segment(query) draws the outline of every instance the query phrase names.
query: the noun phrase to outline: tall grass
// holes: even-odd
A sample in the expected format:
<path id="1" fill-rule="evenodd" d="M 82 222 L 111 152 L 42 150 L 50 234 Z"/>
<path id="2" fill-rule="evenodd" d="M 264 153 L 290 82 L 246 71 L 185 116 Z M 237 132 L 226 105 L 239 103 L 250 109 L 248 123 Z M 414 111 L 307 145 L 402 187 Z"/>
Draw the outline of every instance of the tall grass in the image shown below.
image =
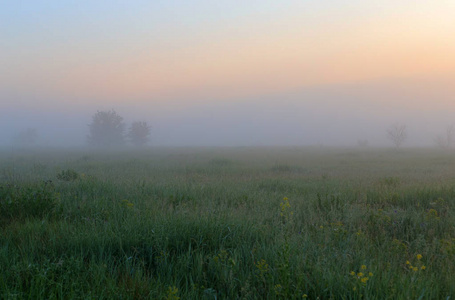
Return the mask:
<path id="1" fill-rule="evenodd" d="M 325 299 L 444 299 L 455 294 L 455 216 L 455 153 L 414 149 L 404 151 L 294 148 L 234 148 L 230 149 L 156 149 L 126 152 L 42 151 L 15 153 L 2 152 L 0 158 L 0 298 L 11 299 L 87 298 L 120 299 Z"/>

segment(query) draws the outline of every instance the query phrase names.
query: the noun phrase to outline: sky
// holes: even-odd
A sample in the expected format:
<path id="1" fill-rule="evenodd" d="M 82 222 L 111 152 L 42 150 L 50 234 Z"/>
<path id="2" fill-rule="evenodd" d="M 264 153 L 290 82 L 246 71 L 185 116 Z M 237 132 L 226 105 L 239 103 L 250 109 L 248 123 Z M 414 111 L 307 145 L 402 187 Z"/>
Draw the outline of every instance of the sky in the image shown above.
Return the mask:
<path id="1" fill-rule="evenodd" d="M 415 145 L 431 144 L 433 137 L 455 121 L 455 32 L 455 0 L 428 1 L 418 0 L 359 0 L 207 1 L 138 1 L 82 1 L 0 0 L 0 133 L 0 144 L 7 144 L 17 132 L 35 126 L 46 143 L 84 143 L 91 116 L 98 110 L 115 109 L 127 121 L 144 120 L 153 126 L 152 142 L 157 145 L 185 145 L 352 144 L 359 139 L 370 139 L 372 144 L 387 143 L 384 132 L 394 122 L 406 123 L 409 131 L 409 143 Z"/>

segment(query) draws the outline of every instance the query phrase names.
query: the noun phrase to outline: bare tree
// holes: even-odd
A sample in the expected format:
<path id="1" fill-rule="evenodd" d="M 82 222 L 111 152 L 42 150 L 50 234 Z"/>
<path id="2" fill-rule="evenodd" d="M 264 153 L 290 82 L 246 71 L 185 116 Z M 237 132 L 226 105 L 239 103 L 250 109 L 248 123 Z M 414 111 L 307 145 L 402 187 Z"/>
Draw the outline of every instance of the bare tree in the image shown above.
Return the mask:
<path id="1" fill-rule="evenodd" d="M 149 140 L 149 138 L 151 131 L 151 127 L 146 124 L 148 123 L 144 122 L 133 122 L 130 127 L 129 130 L 128 135 L 127 135 L 131 143 L 138 147 L 143 146 L 145 146 Z"/>
<path id="2" fill-rule="evenodd" d="M 407 138 L 406 125 L 400 123 L 396 123 L 387 129 L 387 136 L 394 144 L 396 148 L 399 148 Z"/>
<path id="3" fill-rule="evenodd" d="M 452 123 L 452 125 L 449 125 L 446 129 L 445 135 L 440 135 L 436 136 L 435 141 L 436 145 L 441 148 L 448 149 L 446 148 L 450 148 L 454 145 L 455 139 L 455 127 Z"/>

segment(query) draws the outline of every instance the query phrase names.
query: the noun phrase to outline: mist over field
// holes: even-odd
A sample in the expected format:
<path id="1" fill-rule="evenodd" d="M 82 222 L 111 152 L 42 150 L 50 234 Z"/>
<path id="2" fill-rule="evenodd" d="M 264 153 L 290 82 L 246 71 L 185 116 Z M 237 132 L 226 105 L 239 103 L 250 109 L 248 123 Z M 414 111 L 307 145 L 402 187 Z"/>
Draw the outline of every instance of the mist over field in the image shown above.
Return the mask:
<path id="1" fill-rule="evenodd" d="M 403 147 L 431 146 L 436 135 L 442 134 L 455 121 L 451 114 L 455 110 L 454 89 L 455 52 L 453 12 L 455 8 L 453 2 L 403 1 L 396 3 L 384 0 L 363 1 L 283 1 L 263 1 L 259 4 L 226 1 L 185 3 L 181 1 L 155 2 L 139 1 L 126 5 L 102 0 L 95 3 L 37 2 L 27 7 L 11 2 L 2 3 L 0 8 L 0 146 L 12 145 L 25 130 L 36 130 L 36 146 L 85 146 L 89 122 L 97 111 L 115 110 L 127 123 L 143 121 L 152 126 L 150 146 L 214 146 L 305 145 L 355 146 L 359 140 L 368 141 L 371 146 L 386 146 L 391 144 L 386 137 L 386 129 L 396 122 L 406 125 L 408 136 Z"/>
<path id="2" fill-rule="evenodd" d="M 50 104 L 48 99 L 35 99 L 28 105 L 16 100 L 14 96 L 10 96 L 8 107 L 2 107 L 2 117 L 0 121 L 0 144 L 4 146 L 12 145 L 15 136 L 23 129 L 35 128 L 38 134 L 37 145 L 46 146 L 81 147 L 86 146 L 86 137 L 88 133 L 88 125 L 96 111 L 113 109 L 123 118 L 126 124 L 136 120 L 145 120 L 152 126 L 150 146 L 262 146 L 317 145 L 355 147 L 359 140 L 368 140 L 370 146 L 392 146 L 386 135 L 387 128 L 396 121 L 407 126 L 408 137 L 404 145 L 410 147 L 422 147 L 435 146 L 434 140 L 437 135 L 444 134 L 446 128 L 454 122 L 452 111 L 445 108 L 445 103 L 450 103 L 452 99 L 451 86 L 439 84 L 437 89 L 422 92 L 422 86 L 431 84 L 425 81 L 415 82 L 399 81 L 393 82 L 371 82 L 347 85 L 325 86 L 244 98 L 226 98 L 221 95 L 208 99 L 185 99 L 180 102 L 170 101 L 143 101 L 139 103 L 88 104 L 75 104 L 68 105 L 57 99 Z"/>

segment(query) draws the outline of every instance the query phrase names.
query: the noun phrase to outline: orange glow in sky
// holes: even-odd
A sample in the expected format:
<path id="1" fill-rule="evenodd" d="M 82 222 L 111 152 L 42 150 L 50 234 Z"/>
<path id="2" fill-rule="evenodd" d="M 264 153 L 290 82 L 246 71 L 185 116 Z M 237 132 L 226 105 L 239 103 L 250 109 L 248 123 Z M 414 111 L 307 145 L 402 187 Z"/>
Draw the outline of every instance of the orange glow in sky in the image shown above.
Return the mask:
<path id="1" fill-rule="evenodd" d="M 72 96 L 86 101 L 133 102 L 167 101 L 174 98 L 194 100 L 200 97 L 208 99 L 213 95 L 235 98 L 285 91 L 312 86 L 355 83 L 381 79 L 438 78 L 450 80 L 455 72 L 455 22 L 453 17 L 455 6 L 447 1 L 434 2 L 406 1 L 394 8 L 392 1 L 372 1 L 377 7 L 373 9 L 364 3 L 356 1 L 357 6 L 334 5 L 322 4 L 318 7 L 289 3 L 290 8 L 277 15 L 270 14 L 237 17 L 228 22 L 218 24 L 216 20 L 202 27 L 196 27 L 189 32 L 175 26 L 163 31 L 158 39 L 147 38 L 147 33 L 128 40 L 128 32 L 112 32 L 100 34 L 100 39 L 81 36 L 66 40 L 64 35 L 49 42 L 44 34 L 41 41 L 23 41 L 24 47 L 10 46 L 7 54 L 0 55 L 0 61 L 6 66 L 0 72 L 1 88 L 27 92 L 36 95 L 60 97 Z M 26 49 L 27 42 L 33 44 L 32 49 Z M 113 36 L 114 42 L 105 36 Z"/>

